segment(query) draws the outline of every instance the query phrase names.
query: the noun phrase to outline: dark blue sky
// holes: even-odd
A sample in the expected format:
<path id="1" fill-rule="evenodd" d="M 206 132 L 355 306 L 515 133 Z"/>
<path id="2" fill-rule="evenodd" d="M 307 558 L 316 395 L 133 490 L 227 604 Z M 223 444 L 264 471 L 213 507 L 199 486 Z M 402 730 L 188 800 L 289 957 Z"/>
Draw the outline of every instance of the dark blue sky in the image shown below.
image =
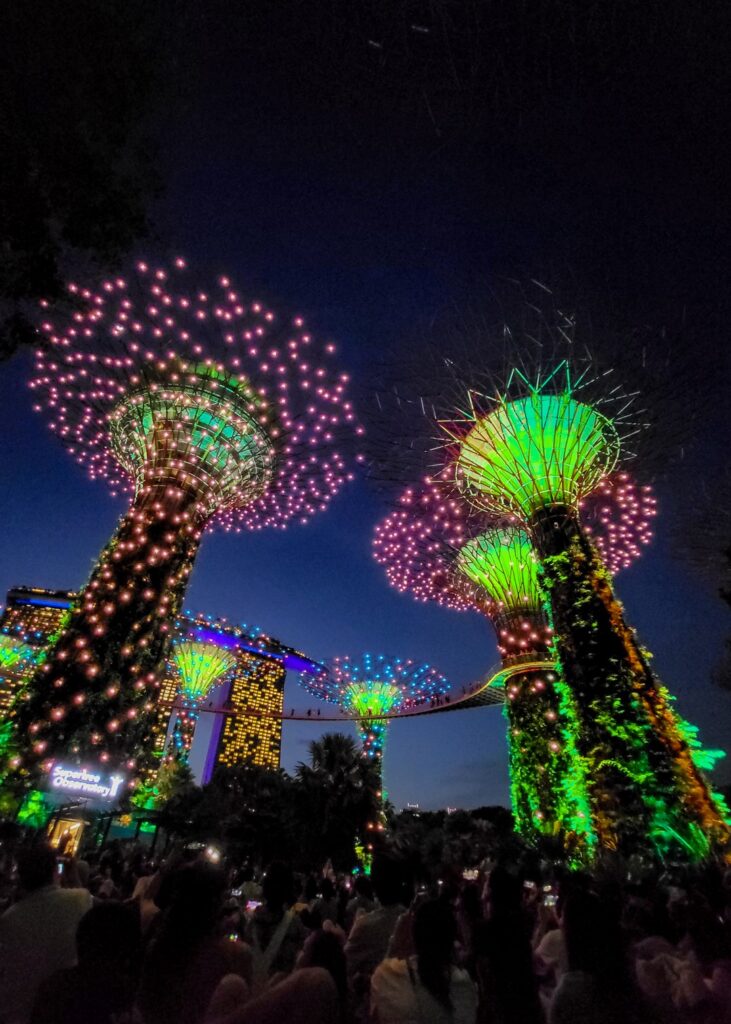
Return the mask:
<path id="1" fill-rule="evenodd" d="M 355 378 L 366 383 L 371 362 L 480 280 L 503 274 L 569 275 L 581 292 L 620 309 L 629 322 L 677 323 L 682 308 L 700 325 L 686 343 L 701 359 L 713 353 L 729 258 L 729 211 L 722 169 L 728 156 L 713 114 L 717 91 L 698 77 L 713 61 L 709 39 L 653 39 L 651 64 L 624 44 L 620 29 L 606 44 L 609 72 L 589 47 L 565 76 L 542 62 L 545 26 L 538 28 L 533 78 L 505 91 L 505 108 L 471 80 L 450 94 L 437 48 L 428 67 L 429 117 L 425 116 L 424 89 L 412 59 L 387 63 L 383 81 L 362 63 L 371 53 L 357 32 L 349 32 L 339 53 L 287 26 L 238 22 L 229 5 L 210 4 L 189 29 L 175 87 L 183 96 L 157 131 L 164 191 L 156 210 L 159 250 L 186 255 L 192 264 L 230 272 L 241 290 L 306 316 L 312 329 L 335 338 Z M 322 518 L 284 533 L 206 536 L 194 573 L 188 606 L 259 626 L 316 659 L 370 649 L 430 661 L 459 685 L 473 680 L 498 661 L 492 629 L 477 616 L 421 605 L 391 590 L 369 554 L 372 527 L 385 508 L 362 480 L 340 496 Z M 123 509 L 68 459 L 32 409 L 24 383 L 27 361 L 22 356 L 0 373 L 0 428 L 5 442 L 0 503 L 0 589 L 21 583 L 53 587 L 79 586 Z M 693 462 L 661 487 L 657 543 L 617 584 L 630 619 L 655 655 L 657 669 L 708 744 L 722 747 L 731 733 L 731 695 L 712 687 L 708 675 L 731 622 L 726 607 L 671 558 L 668 527 L 671 514 L 693 500 L 701 472 Z M 469 806 L 508 801 L 505 726 L 500 711 L 482 708 L 393 724 L 386 756 L 386 786 L 395 805 Z M 319 730 L 306 723 L 284 725 L 282 764 L 291 770 Z M 699 441 L 698 463 L 718 465 L 725 456 L 711 429 Z M 308 700 L 290 678 L 284 701 L 301 705 Z"/>

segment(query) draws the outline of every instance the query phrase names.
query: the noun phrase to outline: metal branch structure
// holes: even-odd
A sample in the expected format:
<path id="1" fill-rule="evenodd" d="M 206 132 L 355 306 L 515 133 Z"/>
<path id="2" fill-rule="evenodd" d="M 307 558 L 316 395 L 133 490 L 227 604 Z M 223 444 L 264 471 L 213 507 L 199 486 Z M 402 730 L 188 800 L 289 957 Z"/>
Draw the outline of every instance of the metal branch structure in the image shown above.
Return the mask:
<path id="1" fill-rule="evenodd" d="M 106 480 L 113 494 L 130 493 L 132 502 L 98 561 L 64 631 L 50 650 L 41 675 L 15 707 L 15 722 L 27 749 L 10 763 L 15 777 L 24 780 L 61 754 L 76 759 L 89 757 L 125 766 L 131 775 L 139 774 L 138 758 L 145 756 L 161 666 L 204 531 L 212 527 L 248 532 L 305 522 L 322 511 L 353 474 L 346 452 L 361 431 L 348 395 L 348 375 L 339 369 L 334 344 L 318 342 L 299 317 L 286 323 L 260 302 L 245 299 L 225 275 L 205 286 L 189 278 L 184 260 L 176 259 L 169 268 L 138 262 L 130 275 L 110 278 L 95 289 L 69 284 L 70 309 L 44 310 L 32 381 L 36 407 L 72 457 L 95 479 Z"/>
<path id="2" fill-rule="evenodd" d="M 579 726 L 577 745 L 585 764 L 594 827 L 600 847 L 624 851 L 698 856 L 729 843 L 729 830 L 722 804 L 713 796 L 688 743 L 668 695 L 650 669 L 648 657 L 625 620 L 623 609 L 614 594 L 611 576 L 579 521 L 579 505 L 618 464 L 630 434 L 631 399 L 586 366 L 575 373 L 569 361 L 565 360 L 531 376 L 515 370 L 493 392 L 467 393 L 463 411 L 440 423 L 446 437 L 442 475 L 475 507 L 516 517 L 529 534 L 540 560 L 542 586 L 546 590 L 558 668 L 576 703 Z"/>
<path id="3" fill-rule="evenodd" d="M 320 699 L 336 705 L 356 719 L 364 756 L 373 761 L 381 779 L 384 749 L 389 721 L 399 711 L 407 712 L 426 705 L 436 705 L 450 691 L 450 684 L 444 676 L 429 664 L 418 664 L 410 660 L 366 653 L 359 660 L 348 656 L 333 659 L 325 665 L 325 671 L 317 675 L 301 675 L 300 682 L 307 691 Z"/>
<path id="4" fill-rule="evenodd" d="M 470 394 L 471 405 L 462 422 L 468 427 L 464 433 L 450 433 L 457 443 L 458 453 L 454 469 L 457 486 L 471 503 L 499 513 L 514 515 L 526 521 L 543 508 L 578 505 L 579 500 L 592 492 L 603 478 L 615 468 L 619 457 L 620 443 L 618 431 L 613 422 L 591 405 L 576 399 L 581 382 L 572 380 L 570 365 L 565 362 L 534 384 L 518 370 L 508 377 L 506 393 L 494 395 L 494 408 L 483 415 L 474 401 L 480 397 Z M 514 380 L 519 384 L 518 391 L 527 390 L 526 396 L 507 399 Z M 558 379 L 558 388 L 551 387 Z"/>

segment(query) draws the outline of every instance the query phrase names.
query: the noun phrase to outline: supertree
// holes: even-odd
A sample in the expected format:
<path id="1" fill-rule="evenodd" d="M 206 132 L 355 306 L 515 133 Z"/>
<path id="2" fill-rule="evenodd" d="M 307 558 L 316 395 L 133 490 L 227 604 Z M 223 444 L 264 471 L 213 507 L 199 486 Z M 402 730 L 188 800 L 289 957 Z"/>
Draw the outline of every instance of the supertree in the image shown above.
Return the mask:
<path id="1" fill-rule="evenodd" d="M 631 400 L 590 363 L 578 368 L 568 359 L 531 374 L 515 368 L 500 387 L 469 391 L 465 405 L 440 424 L 447 437 L 441 475 L 472 505 L 496 514 L 514 516 L 529 534 L 539 558 L 541 586 L 546 592 L 557 669 L 576 701 L 579 723 L 577 746 L 587 765 L 587 782 L 597 838 L 601 847 L 696 856 L 729 840 L 723 810 L 709 790 L 669 696 L 650 668 L 648 655 L 625 620 L 623 609 L 615 596 L 611 576 L 579 520 L 579 504 L 625 458 L 628 440 L 639 426 L 630 422 Z"/>
<path id="2" fill-rule="evenodd" d="M 587 858 L 595 843 L 583 764 L 577 750 L 577 711 L 569 689 L 557 674 L 551 650 L 551 636 L 538 577 L 538 561 L 527 532 L 508 518 L 472 509 L 433 480 L 418 490 L 409 488 L 402 494 L 395 507 L 374 529 L 373 554 L 396 589 L 456 610 L 472 609 L 486 615 L 495 627 L 502 664 L 492 681 L 505 687 L 512 800 L 517 829 L 527 837 L 556 836 L 572 856 Z M 626 473 L 601 482 L 598 495 L 587 499 L 582 512 L 592 523 L 595 541 L 612 567 L 629 565 L 650 538 L 649 521 L 656 511 L 651 487 L 638 488 Z"/>
<path id="3" fill-rule="evenodd" d="M 219 645 L 196 637 L 194 630 L 191 635 L 175 638 L 172 643 L 172 661 L 180 677 L 179 694 L 174 708 L 175 720 L 171 742 L 171 754 L 186 762 L 189 754 L 198 717 L 198 708 L 209 694 L 213 687 L 221 683 L 236 664 L 235 653 Z"/>
<path id="4" fill-rule="evenodd" d="M 586 308 L 567 313 L 549 287 L 537 281 L 496 289 L 485 312 L 446 314 L 420 336 L 418 354 L 408 362 L 390 359 L 378 381 L 369 452 L 372 478 L 392 493 L 394 483 L 411 484 L 427 475 L 458 500 L 480 511 L 514 520 L 529 535 L 540 564 L 539 578 L 553 635 L 552 650 L 558 675 L 570 691 L 578 716 L 577 750 L 584 760 L 597 847 L 694 857 L 728 842 L 729 832 L 722 803 L 709 790 L 686 726 L 672 708 L 672 698 L 650 670 L 649 657 L 627 624 L 608 569 L 579 520 L 580 505 L 612 472 L 625 470 L 630 459 L 641 477 L 654 480 L 693 441 L 696 402 L 689 399 L 694 385 L 703 386 L 696 366 L 665 332 L 629 329 L 608 312 L 602 316 L 600 331 Z M 633 393 L 625 391 L 618 377 L 632 381 Z"/>
<path id="5" fill-rule="evenodd" d="M 30 740 L 23 758 L 13 758 L 14 778 L 47 766 L 63 751 L 76 758 L 91 756 L 137 769 L 135 752 L 146 749 L 159 672 L 204 530 L 216 525 L 234 531 L 280 528 L 322 512 L 352 474 L 340 449 L 360 432 L 348 394 L 348 376 L 338 369 L 334 344 L 317 342 L 300 318 L 281 323 L 261 302 L 245 300 L 226 276 L 207 286 L 186 282 L 186 263 L 178 258 L 169 269 L 139 262 L 129 277 L 112 277 L 95 290 L 70 283 L 71 312 L 45 313 L 32 382 L 37 404 L 73 459 L 86 467 L 92 479 L 106 479 L 113 494 L 128 492 L 134 496 L 112 539 L 101 554 L 63 632 L 51 650 L 41 678 L 34 681 L 15 710 L 19 732 Z"/>
<path id="6" fill-rule="evenodd" d="M 302 674 L 300 678 L 301 685 L 316 697 L 337 705 L 356 721 L 362 744 L 363 756 L 373 761 L 382 780 L 382 765 L 387 729 L 390 719 L 399 712 L 438 702 L 451 689 L 447 679 L 429 664 L 418 664 L 410 660 L 366 653 L 361 658 L 337 657 L 326 663 L 324 671 L 316 675 Z"/>

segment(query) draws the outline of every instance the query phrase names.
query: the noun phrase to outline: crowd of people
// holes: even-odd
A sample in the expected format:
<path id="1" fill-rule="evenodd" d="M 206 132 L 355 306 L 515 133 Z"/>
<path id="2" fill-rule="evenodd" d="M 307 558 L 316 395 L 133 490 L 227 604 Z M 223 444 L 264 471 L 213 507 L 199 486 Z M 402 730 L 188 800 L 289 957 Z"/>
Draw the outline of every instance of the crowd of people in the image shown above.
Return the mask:
<path id="1" fill-rule="evenodd" d="M 139 847 L 114 843 L 86 859 L 63 858 L 37 839 L 3 850 L 0 866 L 0 1024 L 368 1024 L 716 1024 L 731 1024 L 731 872 L 713 864 L 691 873 L 586 874 L 499 860 L 465 872 L 445 869 L 428 884 L 416 887 L 404 862 L 387 849 L 376 854 L 370 876 L 337 874 L 328 866 L 310 875 L 295 875 L 285 862 L 272 863 L 262 872 L 229 863 L 217 850 L 199 846 L 175 851 L 156 864 Z"/>

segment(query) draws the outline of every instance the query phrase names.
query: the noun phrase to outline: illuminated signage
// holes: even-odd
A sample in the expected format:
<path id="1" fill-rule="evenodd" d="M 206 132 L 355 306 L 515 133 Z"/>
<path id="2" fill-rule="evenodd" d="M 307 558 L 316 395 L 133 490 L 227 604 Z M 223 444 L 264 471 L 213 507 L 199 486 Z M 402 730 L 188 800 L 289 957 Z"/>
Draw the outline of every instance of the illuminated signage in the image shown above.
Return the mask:
<path id="1" fill-rule="evenodd" d="M 107 800 L 111 800 L 118 796 L 125 779 L 122 774 L 106 775 L 82 768 L 72 768 L 61 765 L 54 765 L 51 774 L 51 788 L 92 798 Z"/>

